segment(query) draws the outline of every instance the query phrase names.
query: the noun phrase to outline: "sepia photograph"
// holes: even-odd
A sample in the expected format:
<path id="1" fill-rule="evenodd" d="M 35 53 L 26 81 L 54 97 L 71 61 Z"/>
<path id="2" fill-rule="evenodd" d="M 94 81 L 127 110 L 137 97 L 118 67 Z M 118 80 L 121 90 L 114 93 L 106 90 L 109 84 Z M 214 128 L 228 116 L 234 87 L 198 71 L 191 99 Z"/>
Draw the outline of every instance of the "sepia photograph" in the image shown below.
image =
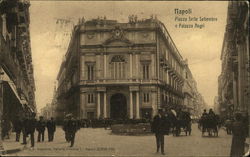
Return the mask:
<path id="1" fill-rule="evenodd" d="M 171 157 L 246 157 L 250 155 L 250 63 L 249 40 L 249 4 L 248 0 L 214 1 L 205 0 L 185 1 L 164 0 L 158 1 L 144 0 L 112 0 L 108 1 L 68 0 L 0 0 L 0 156 L 73 156 L 148 157 L 166 156 Z"/>

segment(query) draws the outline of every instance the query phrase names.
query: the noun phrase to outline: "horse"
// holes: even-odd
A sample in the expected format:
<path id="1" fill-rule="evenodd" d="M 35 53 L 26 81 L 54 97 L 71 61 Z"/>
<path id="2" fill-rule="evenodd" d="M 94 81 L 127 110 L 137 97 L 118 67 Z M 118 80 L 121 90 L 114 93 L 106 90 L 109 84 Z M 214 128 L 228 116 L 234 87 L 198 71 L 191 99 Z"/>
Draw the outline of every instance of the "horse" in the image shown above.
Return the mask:
<path id="1" fill-rule="evenodd" d="M 201 127 L 202 132 L 202 136 L 204 136 L 204 133 L 207 132 L 208 132 L 209 137 L 210 136 L 215 135 L 213 136 L 218 136 L 218 129 L 219 121 L 218 116 L 214 115 L 203 115 L 200 120 L 199 123 L 199 127 Z"/>
<path id="2" fill-rule="evenodd" d="M 187 112 L 182 111 L 178 113 L 177 116 L 173 116 L 169 119 L 171 119 L 171 124 L 173 125 L 171 125 L 173 136 L 179 136 L 181 132 L 182 128 L 183 129 L 187 137 L 188 134 L 191 135 L 191 118 L 189 113 Z"/>

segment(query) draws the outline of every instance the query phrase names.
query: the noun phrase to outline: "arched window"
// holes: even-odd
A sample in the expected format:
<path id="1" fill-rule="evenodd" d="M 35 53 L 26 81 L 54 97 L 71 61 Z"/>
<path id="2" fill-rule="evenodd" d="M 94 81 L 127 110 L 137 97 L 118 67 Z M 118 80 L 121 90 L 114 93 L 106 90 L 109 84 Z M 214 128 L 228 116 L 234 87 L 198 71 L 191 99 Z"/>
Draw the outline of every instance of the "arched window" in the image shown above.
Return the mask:
<path id="1" fill-rule="evenodd" d="M 113 56 L 111 60 L 111 78 L 116 79 L 121 79 L 125 78 L 125 61 L 124 57 L 120 55 L 115 55 L 117 56 Z"/>

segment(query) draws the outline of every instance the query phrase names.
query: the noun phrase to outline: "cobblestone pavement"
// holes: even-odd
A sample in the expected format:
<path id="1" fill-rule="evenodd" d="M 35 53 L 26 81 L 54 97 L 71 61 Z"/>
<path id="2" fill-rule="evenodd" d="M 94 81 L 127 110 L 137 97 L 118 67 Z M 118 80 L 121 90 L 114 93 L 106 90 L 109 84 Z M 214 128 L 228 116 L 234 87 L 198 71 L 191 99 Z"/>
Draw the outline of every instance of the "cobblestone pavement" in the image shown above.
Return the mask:
<path id="1" fill-rule="evenodd" d="M 156 154 L 155 141 L 155 135 L 137 136 L 132 136 L 112 135 L 110 130 L 101 129 L 83 128 L 77 132 L 74 147 L 69 147 L 69 143 L 66 142 L 64 138 L 64 134 L 61 128 L 58 128 L 56 133 L 54 142 L 47 142 L 47 134 L 45 135 L 46 141 L 42 143 L 36 143 L 34 149 L 29 148 L 30 144 L 28 145 L 27 149 L 12 155 L 26 156 L 41 155 L 73 156 L 85 156 L 89 155 L 106 156 L 116 155 L 121 156 L 163 156 L 160 154 Z M 202 137 L 201 132 L 197 129 L 197 125 L 193 123 L 192 130 L 192 136 L 186 136 L 174 137 L 171 135 L 165 137 L 165 148 L 166 156 L 229 156 L 230 150 L 231 140 L 231 136 L 227 135 L 222 128 L 219 132 L 219 137 Z"/>

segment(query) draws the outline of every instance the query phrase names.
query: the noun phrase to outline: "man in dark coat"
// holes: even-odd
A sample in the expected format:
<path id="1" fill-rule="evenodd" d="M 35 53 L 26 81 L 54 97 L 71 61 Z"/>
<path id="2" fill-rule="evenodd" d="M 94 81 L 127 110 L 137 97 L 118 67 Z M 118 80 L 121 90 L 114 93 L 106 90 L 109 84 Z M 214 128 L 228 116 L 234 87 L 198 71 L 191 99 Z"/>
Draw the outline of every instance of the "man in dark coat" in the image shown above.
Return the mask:
<path id="1" fill-rule="evenodd" d="M 26 134 L 29 135 L 30 135 L 31 145 L 31 147 L 34 147 L 35 142 L 34 141 L 34 133 L 36 128 L 36 124 L 37 122 L 35 118 L 35 113 L 33 113 L 31 117 L 31 118 L 28 119 L 27 122 Z"/>
<path id="2" fill-rule="evenodd" d="M 73 116 L 69 116 L 69 119 L 66 126 L 68 133 L 69 139 L 71 143 L 70 147 L 73 147 L 75 138 L 75 134 L 79 128 L 78 127 L 77 120 L 74 119 Z"/>
<path id="3" fill-rule="evenodd" d="M 65 139 L 68 143 L 70 140 L 69 140 L 68 127 L 67 129 L 68 120 L 69 120 L 68 116 L 66 116 L 63 122 L 63 127 L 62 128 L 65 133 Z"/>
<path id="4" fill-rule="evenodd" d="M 210 109 L 208 115 L 214 117 L 215 117 L 215 114 L 212 109 Z"/>
<path id="5" fill-rule="evenodd" d="M 48 139 L 49 143 L 51 140 L 52 142 L 54 138 L 54 134 L 56 130 L 56 125 L 53 117 L 52 116 L 50 120 L 48 120 L 47 125 L 48 135 Z"/>
<path id="6" fill-rule="evenodd" d="M 22 118 L 21 122 L 22 128 L 23 139 L 23 143 L 21 144 L 27 144 L 26 137 L 27 139 L 27 135 L 28 123 L 28 118 Z"/>
<path id="7" fill-rule="evenodd" d="M 158 115 L 155 116 L 153 120 L 151 128 L 153 133 L 155 133 L 156 138 L 157 152 L 158 154 L 160 147 L 161 149 L 161 154 L 165 155 L 164 148 L 164 135 L 167 134 L 168 134 L 168 130 L 169 128 L 167 118 L 166 118 L 162 109 L 159 109 L 158 111 Z"/>
<path id="8" fill-rule="evenodd" d="M 36 141 L 40 142 L 40 141 L 44 142 L 44 135 L 46 124 L 42 116 L 41 117 L 40 115 L 39 120 L 37 123 L 37 127 L 36 128 L 38 132 L 38 140 Z"/>
<path id="9" fill-rule="evenodd" d="M 232 123 L 232 132 L 233 136 L 232 139 L 231 150 L 230 157 L 242 157 L 244 154 L 245 142 L 247 134 L 246 131 L 245 127 L 246 127 L 243 122 L 243 118 L 241 114 L 242 113 L 236 113 L 235 117 L 236 121 Z"/>
<path id="10" fill-rule="evenodd" d="M 208 115 L 208 112 L 207 114 L 206 109 L 204 109 L 204 112 L 202 114 L 203 117 Z"/>
<path id="11" fill-rule="evenodd" d="M 21 120 L 17 117 L 17 118 L 14 122 L 14 130 L 16 133 L 16 142 L 19 142 L 20 138 L 20 136 L 22 129 L 22 124 Z"/>

